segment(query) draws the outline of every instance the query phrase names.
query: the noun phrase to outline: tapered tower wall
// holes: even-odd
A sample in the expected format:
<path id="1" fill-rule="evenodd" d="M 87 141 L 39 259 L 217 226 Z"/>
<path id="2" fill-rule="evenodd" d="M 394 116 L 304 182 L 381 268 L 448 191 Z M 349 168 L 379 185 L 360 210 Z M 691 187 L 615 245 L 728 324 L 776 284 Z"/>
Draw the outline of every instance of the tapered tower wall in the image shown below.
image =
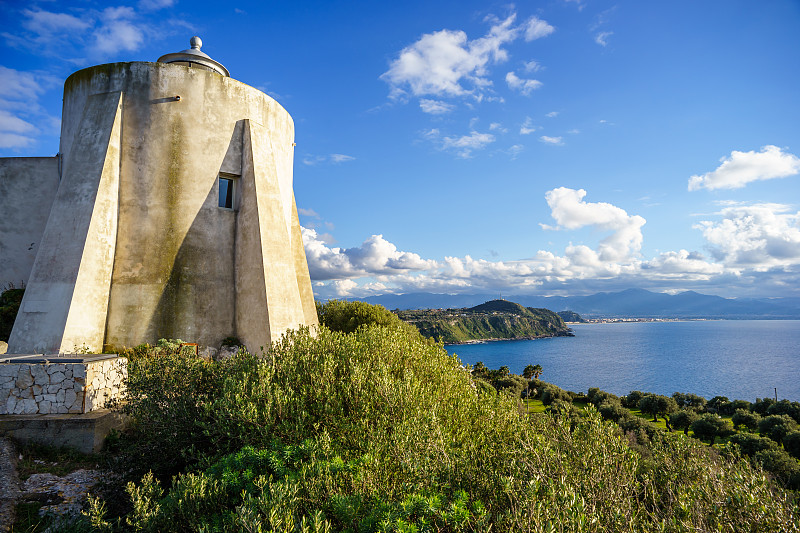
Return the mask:
<path id="1" fill-rule="evenodd" d="M 76 194 L 91 195 L 96 185 L 81 177 L 87 173 L 86 139 L 96 121 L 98 128 L 118 127 L 118 152 L 105 152 L 93 145 L 95 159 L 117 169 L 111 185 L 102 194 L 117 196 L 103 207 L 114 211 L 114 239 L 104 238 L 102 245 L 113 249 L 107 260 L 110 281 L 106 282 L 87 266 L 99 250 L 72 250 L 76 280 L 80 272 L 89 280 L 59 288 L 58 299 L 72 290 L 70 322 L 78 329 L 101 330 L 101 343 L 127 347 L 164 338 L 179 338 L 215 348 L 227 336 L 238 336 L 252 351 L 266 347 L 287 329 L 317 323 L 294 202 L 292 183 L 294 127 L 292 118 L 273 98 L 245 84 L 212 71 L 175 64 L 135 62 L 100 65 L 75 72 L 65 83 L 61 143 L 63 183 L 72 183 Z M 54 266 L 34 266 L 26 298 L 37 303 L 23 304 L 9 343 L 9 353 L 68 352 L 73 348 L 55 337 L 24 335 L 50 306 L 46 282 L 54 277 Z M 95 281 L 107 287 L 107 311 L 99 318 L 91 311 L 96 301 L 78 311 L 82 288 L 93 286 Z M 118 96 L 117 122 L 92 118 L 100 98 L 109 107 L 113 94 Z M 234 181 L 233 208 L 218 207 L 220 176 Z M 105 221 L 109 217 L 95 207 L 83 219 Z M 57 195 L 52 212 L 70 211 L 70 205 Z M 56 239 L 62 229 L 48 226 L 44 238 Z M 81 339 L 90 350 L 102 349 L 97 340 Z"/>

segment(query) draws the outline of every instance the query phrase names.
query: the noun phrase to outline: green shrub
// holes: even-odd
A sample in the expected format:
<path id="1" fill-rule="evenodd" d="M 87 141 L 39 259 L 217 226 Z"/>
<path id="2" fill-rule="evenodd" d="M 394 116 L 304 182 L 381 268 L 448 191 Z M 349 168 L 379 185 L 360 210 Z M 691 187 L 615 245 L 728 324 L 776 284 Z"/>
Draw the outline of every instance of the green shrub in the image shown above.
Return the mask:
<path id="1" fill-rule="evenodd" d="M 756 455 L 760 451 L 777 448 L 777 444 L 769 438 L 754 434 L 741 433 L 730 436 L 729 442 L 739 446 L 742 454 L 752 457 Z"/>
<path id="2" fill-rule="evenodd" d="M 0 293 L 0 341 L 8 342 L 24 293 L 24 288 L 19 289 L 11 287 Z"/>
<path id="3" fill-rule="evenodd" d="M 690 427 L 697 439 L 704 440 L 708 440 L 709 444 L 713 444 L 716 437 L 726 437 L 733 433 L 733 429 L 729 421 L 722 418 L 715 414 L 709 413 L 703 415 L 692 423 Z"/>
<path id="4" fill-rule="evenodd" d="M 363 326 L 372 325 L 403 328 L 409 332 L 417 332 L 416 328 L 404 322 L 395 314 L 380 305 L 374 305 L 359 301 L 330 300 L 323 304 L 316 302 L 316 308 L 320 323 L 333 331 L 351 333 Z"/>
<path id="5" fill-rule="evenodd" d="M 791 455 L 796 458 L 800 460 L 800 431 L 794 431 L 789 433 L 784 437 L 782 442 L 785 450 Z"/>
<path id="6" fill-rule="evenodd" d="M 604 400 L 597 409 L 599 411 L 604 420 L 609 420 L 614 422 L 618 422 L 622 418 L 629 415 L 629 411 L 618 401 L 610 400 Z"/>
<path id="7" fill-rule="evenodd" d="M 554 386 L 546 387 L 552 397 L 553 413 L 526 417 L 519 415 L 518 401 L 507 394 L 480 394 L 471 376 L 443 349 L 400 327 L 363 326 L 348 335 L 322 327 L 315 337 L 305 330 L 287 335 L 262 358 L 243 353 L 221 362 L 202 362 L 187 354 L 146 352 L 132 358 L 127 410 L 135 422 L 127 453 L 131 462 L 141 465 L 153 460 L 161 475 L 145 475 L 129 485 L 130 510 L 120 523 L 128 529 L 146 531 L 533 531 L 796 531 L 796 505 L 760 472 L 732 454 L 719 454 L 691 438 L 662 432 L 639 417 L 621 418 L 619 426 L 603 421 L 591 404 L 582 417 L 565 402 L 570 395 Z M 618 427 L 649 434 L 648 445 L 632 446 Z M 99 503 L 92 518 L 97 524 L 114 522 L 103 517 Z M 166 473 L 178 474 L 170 483 Z"/>
<path id="8" fill-rule="evenodd" d="M 776 442 L 781 443 L 784 437 L 789 433 L 798 429 L 797 423 L 787 415 L 769 415 L 758 422 L 758 429 L 761 434 L 770 438 Z"/>
<path id="9" fill-rule="evenodd" d="M 761 419 L 761 416 L 754 412 L 743 409 L 737 409 L 734 413 L 731 420 L 735 428 L 744 427 L 752 431 L 758 430 L 758 425 Z"/>
<path id="10" fill-rule="evenodd" d="M 796 490 L 800 490 L 800 462 L 781 449 L 777 448 L 771 448 L 756 453 L 753 460 L 762 465 L 763 469 L 771 473 L 779 479 L 786 487 Z"/>
<path id="11" fill-rule="evenodd" d="M 544 405 L 548 406 L 555 401 L 558 400 L 570 403 L 572 402 L 572 398 L 568 392 L 552 384 L 546 384 L 541 392 L 541 400 Z"/>

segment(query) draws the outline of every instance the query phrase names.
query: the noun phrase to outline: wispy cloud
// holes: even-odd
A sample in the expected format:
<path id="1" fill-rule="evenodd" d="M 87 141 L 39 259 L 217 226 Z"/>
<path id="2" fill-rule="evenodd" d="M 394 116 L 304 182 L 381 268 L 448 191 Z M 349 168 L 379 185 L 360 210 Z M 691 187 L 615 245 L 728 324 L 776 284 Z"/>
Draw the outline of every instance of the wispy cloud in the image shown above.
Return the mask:
<path id="1" fill-rule="evenodd" d="M 334 153 L 327 155 L 305 155 L 303 158 L 303 163 L 308 166 L 312 166 L 325 163 L 332 164 L 338 164 L 355 160 L 356 158 L 352 156 L 343 154 Z"/>
<path id="2" fill-rule="evenodd" d="M 595 42 L 600 45 L 604 47 L 608 45 L 608 39 L 612 36 L 614 32 L 610 31 L 604 31 L 596 34 L 594 38 Z"/>
<path id="3" fill-rule="evenodd" d="M 527 135 L 533 133 L 539 129 L 539 126 L 534 125 L 533 121 L 530 116 L 526 118 L 520 128 L 520 134 Z"/>
<path id="4" fill-rule="evenodd" d="M 552 118 L 553 118 L 559 115 L 559 112 L 557 111 L 552 111 L 545 114 L 545 117 Z"/>
<path id="5" fill-rule="evenodd" d="M 420 99 L 419 105 L 423 112 L 436 115 L 450 113 L 455 107 L 454 105 L 440 100 L 426 99 Z"/>
<path id="6" fill-rule="evenodd" d="M 551 136 L 543 135 L 538 139 L 543 143 L 553 145 L 563 145 L 563 137 L 559 136 Z"/>

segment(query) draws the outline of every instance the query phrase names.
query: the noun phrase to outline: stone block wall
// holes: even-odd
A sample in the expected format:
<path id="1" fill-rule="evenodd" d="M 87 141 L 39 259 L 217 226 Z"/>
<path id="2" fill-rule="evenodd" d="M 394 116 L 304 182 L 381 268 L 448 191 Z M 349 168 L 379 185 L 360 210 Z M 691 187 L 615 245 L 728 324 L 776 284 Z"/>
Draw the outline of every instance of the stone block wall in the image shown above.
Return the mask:
<path id="1" fill-rule="evenodd" d="M 124 390 L 124 382 L 127 377 L 127 359 L 116 357 L 102 360 L 80 362 L 14 363 L 0 363 L 0 415 L 67 414 L 80 414 L 103 408 L 108 400 L 119 398 Z"/>

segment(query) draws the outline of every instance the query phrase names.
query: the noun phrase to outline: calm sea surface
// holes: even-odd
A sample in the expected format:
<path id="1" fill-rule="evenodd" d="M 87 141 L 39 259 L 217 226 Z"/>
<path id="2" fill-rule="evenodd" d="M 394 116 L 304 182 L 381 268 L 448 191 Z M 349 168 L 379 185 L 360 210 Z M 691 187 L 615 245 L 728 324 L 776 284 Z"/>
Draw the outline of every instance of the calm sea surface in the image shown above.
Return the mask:
<path id="1" fill-rule="evenodd" d="M 675 391 L 696 393 L 709 399 L 717 395 L 752 401 L 759 397 L 772 397 L 776 386 L 779 398 L 800 401 L 800 321 L 756 321 L 702 321 L 604 324 L 585 324 L 571 326 L 575 336 L 525 341 L 501 341 L 482 344 L 446 346 L 447 350 L 458 355 L 463 363 L 473 364 L 480 361 L 493 370 L 507 364 L 512 373 L 521 374 L 527 364 L 539 364 L 545 369 L 541 378 L 567 390 L 584 393 L 591 387 L 597 387 L 620 396 L 634 390 L 670 395 Z"/>

